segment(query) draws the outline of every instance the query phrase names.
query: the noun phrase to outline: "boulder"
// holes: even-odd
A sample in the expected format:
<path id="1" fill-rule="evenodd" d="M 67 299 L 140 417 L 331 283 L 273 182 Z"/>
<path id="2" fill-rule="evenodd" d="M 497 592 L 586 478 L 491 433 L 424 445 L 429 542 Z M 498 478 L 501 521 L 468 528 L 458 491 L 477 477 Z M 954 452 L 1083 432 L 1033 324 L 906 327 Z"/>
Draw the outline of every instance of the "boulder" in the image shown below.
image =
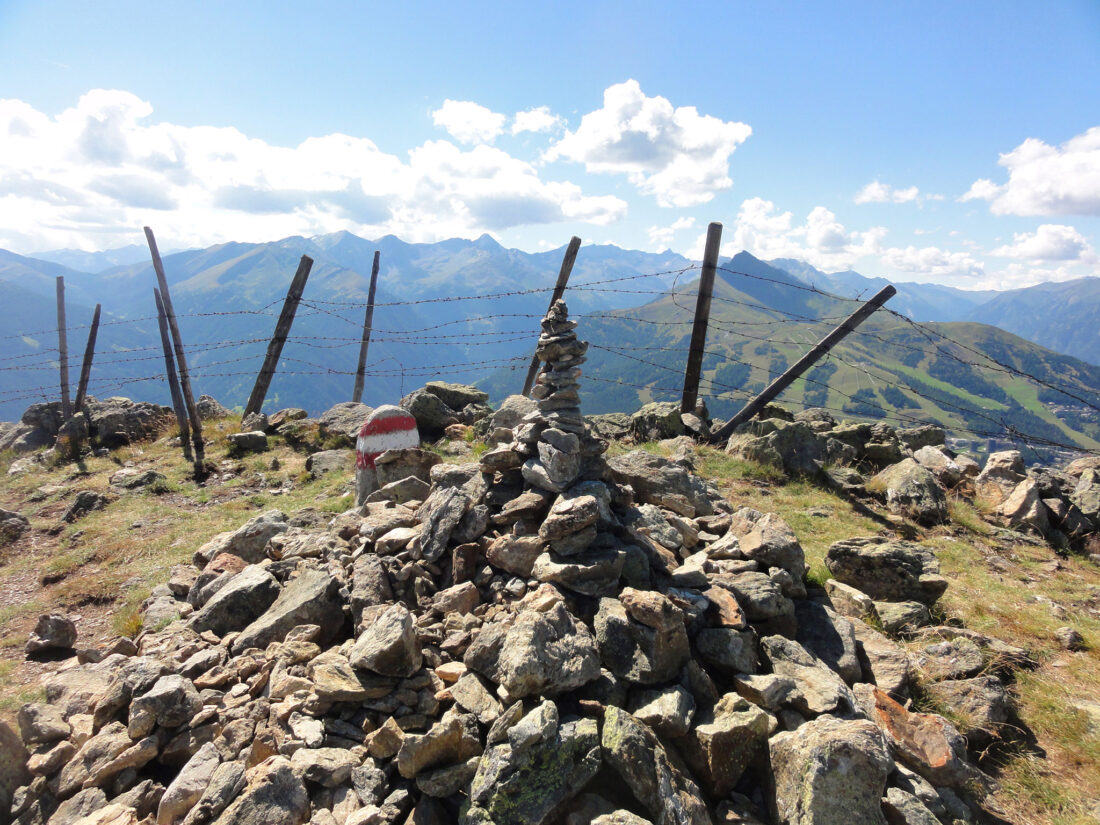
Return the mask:
<path id="1" fill-rule="evenodd" d="M 731 436 L 726 447 L 726 452 L 734 456 L 778 469 L 793 475 L 817 476 L 821 473 L 826 454 L 824 439 L 806 424 L 772 418 L 763 420 L 754 419 L 739 426 Z"/>
<path id="2" fill-rule="evenodd" d="M 175 825 L 183 820 L 201 798 L 220 762 L 220 757 L 214 743 L 207 743 L 192 757 L 166 788 L 158 806 L 156 815 L 157 825 Z"/>
<path id="3" fill-rule="evenodd" d="M 281 642 L 291 630 L 301 625 L 314 624 L 322 628 L 322 640 L 326 641 L 338 632 L 343 623 L 343 602 L 340 595 L 341 582 L 336 578 L 320 569 L 309 569 L 290 581 L 279 593 L 276 599 L 262 615 L 246 627 L 234 641 L 230 651 L 236 656 L 251 646 L 263 649 L 273 642 Z"/>
<path id="4" fill-rule="evenodd" d="M 355 455 L 353 451 L 346 449 L 334 449 L 313 453 L 306 459 L 305 468 L 313 479 L 318 479 L 330 473 L 350 474 L 355 469 Z"/>
<path id="5" fill-rule="evenodd" d="M 875 600 L 916 600 L 928 604 L 934 603 L 947 587 L 947 582 L 940 574 L 939 563 L 932 551 L 918 543 L 890 540 L 877 536 L 842 540 L 831 545 L 825 556 L 825 565 L 838 581 L 856 587 Z"/>
<path id="6" fill-rule="evenodd" d="M 695 511 L 693 515 L 704 516 L 714 514 L 714 509 L 707 486 L 702 479 L 689 473 L 682 467 L 668 460 L 641 450 L 636 450 L 625 454 L 608 458 L 607 463 L 612 480 L 620 484 L 628 484 L 633 488 L 638 499 L 644 502 L 660 506 L 671 495 L 684 497 Z"/>
<path id="7" fill-rule="evenodd" d="M 790 825 L 848 825 L 859 822 L 863 825 L 887 825 L 880 806 L 887 777 L 894 765 L 880 730 L 872 723 L 862 720 L 844 720 L 829 716 L 823 716 L 800 727 L 797 731 L 779 733 L 768 742 L 775 781 L 775 804 L 779 820 Z"/>
<path id="8" fill-rule="evenodd" d="M 231 452 L 238 454 L 266 451 L 268 447 L 267 434 L 261 430 L 256 431 L 232 433 L 225 436 Z"/>
<path id="9" fill-rule="evenodd" d="M 432 439 L 438 438 L 448 426 L 459 422 L 457 413 L 436 395 L 424 389 L 418 389 L 407 395 L 400 400 L 399 405 L 410 413 L 416 421 L 417 427 L 422 436 Z"/>
<path id="10" fill-rule="evenodd" d="M 600 736 L 595 720 L 583 719 L 561 724 L 553 701 L 545 700 L 505 731 L 499 732 L 503 740 L 490 746 L 482 756 L 469 790 L 469 807 L 462 821 L 470 825 L 543 825 L 555 810 L 578 793 L 599 771 L 601 764 Z"/>
<path id="11" fill-rule="evenodd" d="M 211 396 L 207 395 L 201 395 L 195 402 L 195 406 L 201 419 L 205 421 L 224 418 L 230 415 L 230 411 Z"/>
<path id="12" fill-rule="evenodd" d="M 364 422 L 371 413 L 373 408 L 359 402 L 341 402 L 328 409 L 317 419 L 318 433 L 325 447 L 329 449 L 354 449 L 359 432 Z"/>
<path id="13" fill-rule="evenodd" d="M 275 601 L 282 589 L 277 580 L 264 568 L 258 565 L 250 565 L 234 576 L 188 620 L 188 626 L 197 632 L 211 631 L 220 637 L 232 631 L 242 630 L 266 612 Z"/>
<path id="14" fill-rule="evenodd" d="M 498 428 L 506 428 L 510 430 L 517 426 L 526 416 L 536 411 L 537 407 L 535 400 L 522 395 L 509 395 L 501 403 L 499 407 L 490 417 L 489 428 L 490 432 Z"/>
<path id="15" fill-rule="evenodd" d="M 489 398 L 489 394 L 473 386 L 439 381 L 425 383 L 424 390 L 439 398 L 445 404 L 454 411 L 460 411 L 472 404 L 485 404 Z"/>
<path id="16" fill-rule="evenodd" d="M 849 686 L 864 679 L 858 656 L 856 634 L 852 623 L 827 607 L 812 601 L 800 600 L 795 603 L 795 614 L 798 625 L 796 641 L 840 675 Z"/>
<path id="17" fill-rule="evenodd" d="M 484 625 L 462 659 L 467 666 L 502 686 L 511 700 L 539 693 L 549 695 L 579 687 L 600 676 L 600 661 L 596 640 L 588 629 L 568 612 L 560 601 L 555 601 L 553 605 L 544 611 L 529 609 L 520 612 L 509 627 L 504 621 Z"/>
<path id="18" fill-rule="evenodd" d="M 682 611 L 665 596 L 652 591 L 638 591 L 626 587 L 618 599 L 602 598 L 593 624 L 601 663 L 615 675 L 637 684 L 655 684 L 673 679 L 691 655 Z"/>
<path id="19" fill-rule="evenodd" d="M 1013 714 L 1013 707 L 1011 699 L 1000 679 L 992 675 L 988 675 L 970 679 L 946 680 L 927 685 L 926 690 L 933 699 L 950 708 L 955 716 L 960 720 L 960 732 L 965 736 L 971 748 L 980 749 L 995 738 L 1003 725 L 1009 722 Z"/>
<path id="20" fill-rule="evenodd" d="M 75 623 L 67 615 L 60 613 L 49 613 L 40 616 L 25 646 L 26 655 L 33 655 L 52 650 L 65 650 L 73 648 L 77 639 L 77 631 Z"/>
<path id="21" fill-rule="evenodd" d="M 735 693 L 724 695 L 713 708 L 699 715 L 687 736 L 679 742 L 684 757 L 707 792 L 716 798 L 727 796 L 735 787 L 749 763 L 765 745 L 776 727 L 775 717 Z"/>
<path id="22" fill-rule="evenodd" d="M 194 554 L 193 563 L 200 569 L 221 553 L 228 553 L 236 556 L 251 564 L 264 560 L 264 548 L 271 537 L 288 529 L 286 515 L 277 510 L 269 510 L 255 517 L 236 530 L 219 534 L 199 548 Z"/>
<path id="23" fill-rule="evenodd" d="M 796 642 L 780 636 L 770 636 L 761 640 L 761 648 L 774 674 L 792 680 L 795 684 L 795 689 L 787 698 L 787 703 L 804 716 L 813 716 L 834 712 L 850 712 L 856 705 L 854 696 L 838 674 Z"/>
<path id="24" fill-rule="evenodd" d="M 246 784 L 242 791 L 214 821 L 212 825 L 300 825 L 308 820 L 310 815 L 309 795 L 302 780 L 295 771 L 290 761 L 282 756 L 273 756 L 249 770 L 245 775 Z"/>
<path id="25" fill-rule="evenodd" d="M 652 402 L 645 405 L 631 416 L 631 430 L 636 442 L 653 441 L 669 438 L 673 438 L 683 434 L 685 430 L 681 417 L 679 402 Z"/>
<path id="26" fill-rule="evenodd" d="M 379 615 L 360 635 L 352 648 L 349 658 L 353 667 L 370 671 L 385 676 L 408 677 L 419 671 L 422 664 L 422 652 L 414 627 L 412 615 L 402 603 L 395 603 Z"/>
<path id="27" fill-rule="evenodd" d="M 931 472 L 938 482 L 946 488 L 951 488 L 958 484 L 963 475 L 962 469 L 953 459 L 949 457 L 940 448 L 933 446 L 923 446 L 914 452 L 913 459 L 922 466 Z"/>
<path id="28" fill-rule="evenodd" d="M 909 458 L 882 470 L 867 482 L 868 491 L 884 493 L 888 507 L 891 511 L 923 524 L 932 525 L 944 522 L 948 519 L 947 501 L 943 490 L 932 473 L 913 459 Z"/>
<path id="29" fill-rule="evenodd" d="M 62 521 L 70 523 L 76 521 L 91 512 L 105 508 L 112 500 L 107 496 L 95 491 L 85 490 L 77 493 L 71 505 L 62 516 Z"/>
<path id="30" fill-rule="evenodd" d="M 608 706 L 605 711 L 600 741 L 603 759 L 630 789 L 635 797 L 646 809 L 655 825 L 711 825 L 711 819 L 701 791 L 689 775 L 677 766 L 677 762 L 649 727 L 618 707 Z"/>

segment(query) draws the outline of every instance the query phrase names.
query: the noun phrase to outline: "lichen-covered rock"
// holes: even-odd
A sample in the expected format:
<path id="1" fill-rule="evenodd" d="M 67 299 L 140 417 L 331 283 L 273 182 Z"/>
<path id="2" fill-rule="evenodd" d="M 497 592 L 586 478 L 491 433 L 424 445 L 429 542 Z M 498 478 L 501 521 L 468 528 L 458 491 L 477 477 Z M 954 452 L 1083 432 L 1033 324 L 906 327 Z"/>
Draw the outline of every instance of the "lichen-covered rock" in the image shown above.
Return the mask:
<path id="1" fill-rule="evenodd" d="M 638 684 L 654 684 L 667 681 L 677 674 L 690 655 L 683 614 L 667 597 L 655 592 L 625 588 L 619 599 L 602 598 L 594 623 L 600 659 L 605 667 L 617 676 Z"/>
<path id="2" fill-rule="evenodd" d="M 911 599 L 930 604 L 934 603 L 947 587 L 947 581 L 941 575 L 938 561 L 930 549 L 913 542 L 888 540 L 882 537 L 844 539 L 832 544 L 826 554 L 825 564 L 836 579 L 859 589 L 875 600 L 902 600 Z"/>
<path id="3" fill-rule="evenodd" d="M 62 613 L 49 613 L 40 616 L 25 646 L 26 654 L 31 655 L 46 651 L 71 648 L 75 645 L 77 638 L 77 631 L 75 623 L 66 615 Z"/>
<path id="4" fill-rule="evenodd" d="M 844 720 L 829 716 L 823 716 L 800 727 L 797 731 L 780 733 L 769 740 L 771 763 L 775 776 L 776 804 L 779 820 L 790 825 L 887 825 L 880 806 L 887 776 L 894 765 L 882 735 L 873 723 L 862 720 Z"/>
<path id="5" fill-rule="evenodd" d="M 826 457 L 825 440 L 809 426 L 800 422 L 789 422 L 774 418 L 764 420 L 754 419 L 739 426 L 727 442 L 726 451 L 732 455 L 778 469 L 794 475 L 818 476 Z"/>
<path id="6" fill-rule="evenodd" d="M 502 622 L 485 625 L 465 653 L 464 664 L 500 685 L 512 700 L 539 693 L 551 694 L 576 688 L 597 678 L 600 673 L 600 661 L 595 639 L 587 628 L 570 614 L 559 600 L 544 611 L 530 609 L 522 611 L 510 625 Z"/>
<path id="7" fill-rule="evenodd" d="M 353 667 L 370 671 L 385 676 L 405 677 L 414 674 L 422 666 L 422 654 L 420 644 L 414 628 L 413 617 L 403 604 L 397 603 L 385 610 L 361 633 L 350 653 L 350 662 Z"/>
<path id="8" fill-rule="evenodd" d="M 735 693 L 724 695 L 713 708 L 696 719 L 689 733 L 680 742 L 682 753 L 704 787 L 714 798 L 723 797 L 733 790 L 745 769 L 776 728 L 776 720 L 770 714 Z"/>
<path id="9" fill-rule="evenodd" d="M 870 479 L 867 484 L 868 489 L 885 495 L 888 508 L 893 512 L 912 519 L 922 524 L 933 525 L 946 521 L 948 517 L 946 495 L 932 473 L 911 457 L 884 469 Z"/>
<path id="10" fill-rule="evenodd" d="M 310 812 L 309 797 L 303 781 L 295 772 L 289 760 L 281 756 L 273 756 L 247 772 L 245 787 L 214 822 L 214 825 L 300 825 L 308 820 Z"/>

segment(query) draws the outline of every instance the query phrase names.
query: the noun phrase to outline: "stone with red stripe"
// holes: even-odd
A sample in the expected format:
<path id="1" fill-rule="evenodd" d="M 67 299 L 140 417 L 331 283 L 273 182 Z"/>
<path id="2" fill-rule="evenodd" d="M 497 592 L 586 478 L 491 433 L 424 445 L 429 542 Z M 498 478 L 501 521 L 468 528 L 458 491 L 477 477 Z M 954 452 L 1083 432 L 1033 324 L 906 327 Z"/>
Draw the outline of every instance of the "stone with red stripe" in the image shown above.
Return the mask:
<path id="1" fill-rule="evenodd" d="M 375 462 L 379 455 L 389 450 L 419 447 L 419 435 L 415 419 L 403 408 L 393 405 L 382 405 L 374 410 L 363 423 L 356 442 L 356 471 L 358 500 L 360 504 L 377 488 L 377 476 L 375 470 Z"/>

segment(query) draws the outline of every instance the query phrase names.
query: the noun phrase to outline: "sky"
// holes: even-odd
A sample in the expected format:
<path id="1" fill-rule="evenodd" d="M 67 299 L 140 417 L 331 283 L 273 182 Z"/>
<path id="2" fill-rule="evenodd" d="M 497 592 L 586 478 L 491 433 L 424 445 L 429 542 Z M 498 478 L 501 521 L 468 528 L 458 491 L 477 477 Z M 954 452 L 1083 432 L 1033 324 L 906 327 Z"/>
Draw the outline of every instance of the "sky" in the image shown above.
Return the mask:
<path id="1" fill-rule="evenodd" d="M 868 276 L 990 290 L 1100 275 L 1100 2 L 1092 0 L 929 2 L 466 2 L 151 2 L 0 0 L 0 247 L 21 254 L 64 248 L 103 250 L 142 242 L 141 226 L 152 225 L 164 250 L 348 230 L 369 239 L 392 233 L 412 243 L 489 234 L 506 246 L 532 251 L 560 248 L 575 234 L 590 242 L 700 257 L 708 222 L 723 223 L 723 255 L 746 249 L 761 258 L 795 257 L 829 272 L 852 268 Z"/>

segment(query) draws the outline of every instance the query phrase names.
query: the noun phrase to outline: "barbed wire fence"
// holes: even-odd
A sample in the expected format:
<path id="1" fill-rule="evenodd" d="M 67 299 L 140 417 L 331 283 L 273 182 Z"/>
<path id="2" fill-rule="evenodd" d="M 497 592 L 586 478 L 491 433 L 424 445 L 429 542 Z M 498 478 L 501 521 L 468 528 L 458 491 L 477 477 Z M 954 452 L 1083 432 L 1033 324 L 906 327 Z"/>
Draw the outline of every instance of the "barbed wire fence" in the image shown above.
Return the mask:
<path id="1" fill-rule="evenodd" d="M 615 359 L 643 366 L 652 376 L 684 375 L 683 361 L 691 349 L 676 343 L 623 343 L 633 335 L 642 340 L 684 339 L 693 329 L 692 284 L 703 267 L 697 264 L 658 272 L 630 273 L 567 285 L 565 295 L 635 295 L 650 307 L 661 301 L 659 317 L 639 317 L 638 309 L 594 309 L 573 314 L 574 319 L 591 323 L 587 337 L 592 353 L 602 353 L 606 363 L 587 370 L 583 380 L 633 390 L 638 397 L 677 397 L 682 390 L 656 377 L 637 382 L 613 374 Z M 365 372 L 367 378 L 408 381 L 461 376 L 473 381 L 504 372 L 515 373 L 518 393 L 522 368 L 530 360 L 543 312 L 467 313 L 433 324 L 407 328 L 386 327 L 384 309 L 550 296 L 551 285 L 519 290 L 377 302 L 381 323 L 370 328 L 371 341 L 421 348 L 442 348 L 450 355 L 437 363 L 387 364 L 392 358 L 382 358 Z M 740 346 L 752 342 L 782 356 L 781 348 L 805 349 L 819 333 L 844 319 L 838 308 L 863 304 L 859 298 L 834 294 L 812 285 L 739 270 L 717 265 L 729 287 L 754 280 L 821 298 L 830 310 L 818 316 L 767 305 L 744 292 L 710 295 L 715 304 L 750 309 L 756 315 L 750 320 L 709 319 L 710 332 L 722 342 L 701 350 L 709 365 L 697 382 L 700 395 L 711 402 L 748 402 L 755 394 L 746 387 L 748 375 L 763 375 L 768 382 L 785 371 L 740 357 Z M 953 433 L 1014 443 L 1031 450 L 1052 449 L 1078 453 L 1099 452 L 1079 442 L 1062 426 L 1038 432 L 1008 421 L 1005 405 L 991 399 L 991 407 L 971 402 L 977 394 L 951 392 L 869 361 L 855 362 L 831 351 L 824 363 L 838 362 L 872 381 L 955 414 L 961 421 L 946 425 Z M 942 358 L 969 369 L 1025 381 L 1075 402 L 1083 409 L 1100 412 L 1100 399 L 1077 384 L 1051 380 L 949 335 L 936 324 L 920 323 L 884 306 L 884 323 L 851 331 L 870 348 L 887 346 L 912 353 L 918 363 Z M 316 316 L 336 324 L 331 335 L 288 335 L 285 340 L 301 350 L 282 356 L 277 376 L 331 376 L 350 379 L 356 375 L 354 357 L 336 358 L 337 353 L 360 346 L 362 323 L 349 316 L 363 312 L 363 301 L 302 297 L 299 317 Z M 147 333 L 150 344 L 97 353 L 89 392 L 101 396 L 149 382 L 164 382 L 162 347 L 154 339 L 156 314 L 103 320 L 101 327 L 128 327 Z M 0 402 L 41 402 L 56 397 L 60 350 L 41 345 L 33 352 L 0 356 Z M 802 388 L 820 388 L 813 406 L 851 417 L 915 426 L 928 422 L 929 414 L 919 407 L 898 409 L 879 402 L 875 391 L 850 393 L 811 372 L 797 379 Z M 230 357 L 197 361 L 190 371 L 194 380 L 256 376 L 258 368 L 244 368 L 249 359 L 261 360 L 268 336 L 201 341 L 187 345 L 189 357 L 226 351 Z M 178 320 L 236 318 L 269 319 L 277 317 L 281 299 L 255 309 L 180 313 Z M 456 347 L 466 354 L 474 347 L 516 352 L 511 356 L 455 359 Z M 0 335 L 0 343 L 57 334 L 57 328 Z M 736 383 L 718 378 L 719 367 L 739 366 L 746 379 Z M 775 403 L 796 409 L 804 406 L 795 391 Z M 132 375 L 117 374 L 122 365 L 149 364 Z M 895 330 L 909 329 L 920 344 L 900 339 Z M 69 335 L 88 331 L 87 324 L 66 326 Z M 504 327 L 487 330 L 469 329 L 485 322 Z M 656 361 L 655 353 L 673 357 L 679 364 Z M 79 368 L 80 357 L 70 356 L 65 365 Z M 304 351 L 315 351 L 320 358 L 300 357 Z"/>

